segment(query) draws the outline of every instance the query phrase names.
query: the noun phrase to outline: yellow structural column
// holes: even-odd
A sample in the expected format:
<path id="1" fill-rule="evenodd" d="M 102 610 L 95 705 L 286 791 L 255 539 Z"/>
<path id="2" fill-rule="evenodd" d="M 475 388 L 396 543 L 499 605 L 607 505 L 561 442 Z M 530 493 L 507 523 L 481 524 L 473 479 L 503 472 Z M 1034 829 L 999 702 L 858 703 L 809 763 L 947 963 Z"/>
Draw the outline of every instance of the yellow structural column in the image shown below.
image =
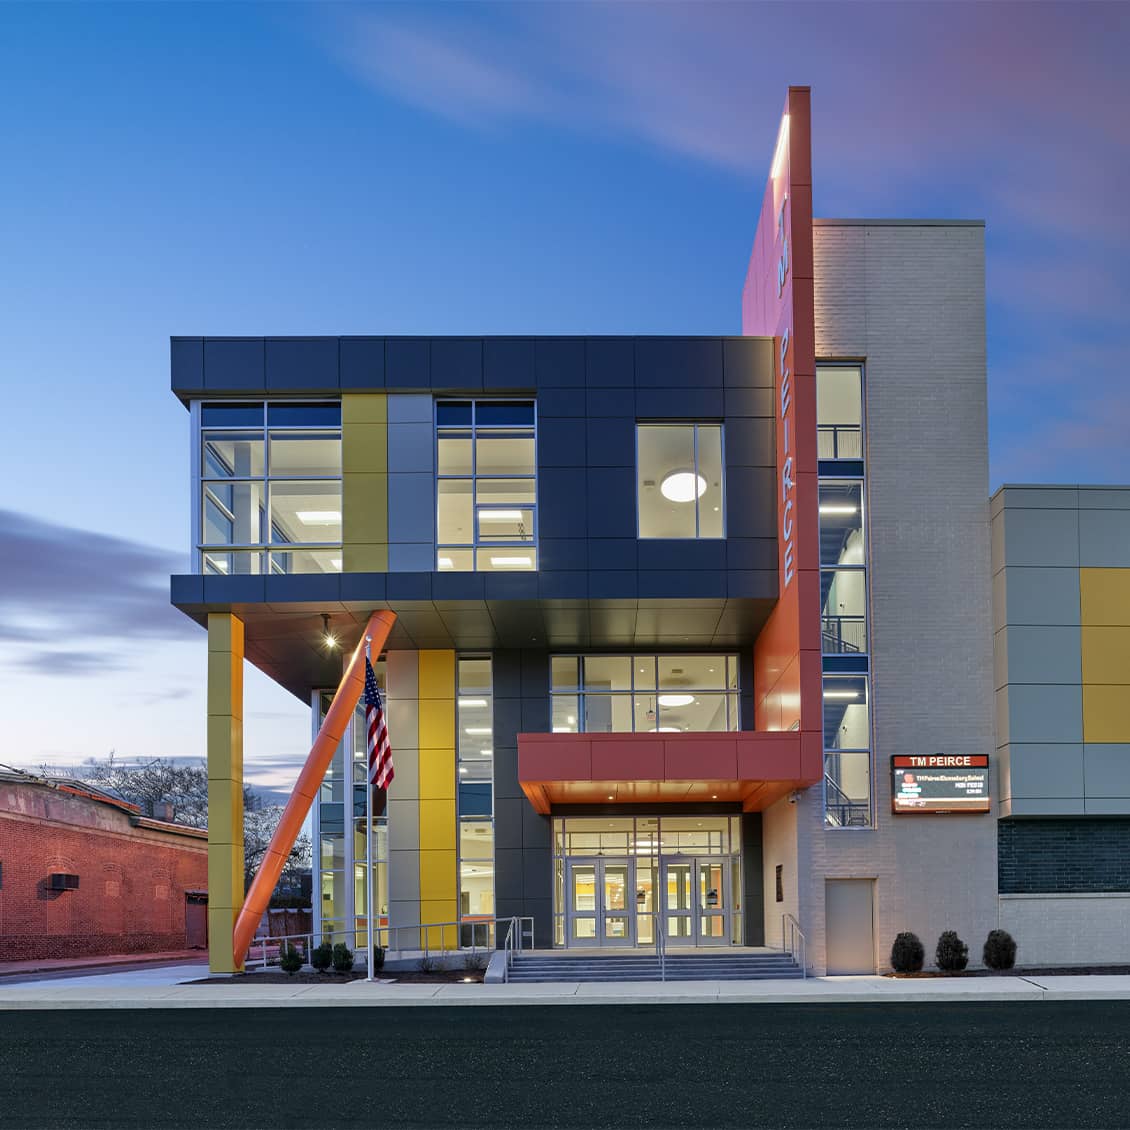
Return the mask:
<path id="1" fill-rule="evenodd" d="M 420 650 L 419 656 L 419 805 L 420 913 L 422 923 L 456 922 L 459 916 L 459 885 L 456 826 L 456 767 L 455 652 L 451 650 Z M 444 948 L 456 948 L 459 943 L 458 928 L 453 927 L 440 931 L 432 931 L 429 945 L 442 944 Z"/>
<path id="2" fill-rule="evenodd" d="M 388 477 L 387 454 L 387 396 L 382 393 L 347 393 L 342 396 L 343 549 L 343 568 L 345 572 L 386 572 L 388 568 Z"/>
<path id="3" fill-rule="evenodd" d="M 208 887 L 209 965 L 212 973 L 234 973 L 243 968 L 234 961 L 232 938 L 234 925 L 244 898 L 243 780 L 243 687 L 244 623 L 231 613 L 208 613 L 207 726 L 208 818 Z"/>

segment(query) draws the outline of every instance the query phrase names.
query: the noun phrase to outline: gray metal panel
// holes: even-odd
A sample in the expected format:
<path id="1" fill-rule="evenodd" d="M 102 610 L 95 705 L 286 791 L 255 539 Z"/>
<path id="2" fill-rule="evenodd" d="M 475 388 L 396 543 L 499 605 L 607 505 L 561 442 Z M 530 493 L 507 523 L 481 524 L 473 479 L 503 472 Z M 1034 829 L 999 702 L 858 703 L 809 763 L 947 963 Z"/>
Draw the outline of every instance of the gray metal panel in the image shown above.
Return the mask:
<path id="1" fill-rule="evenodd" d="M 1081 682 L 1081 641 L 1080 628 L 1073 626 L 1044 626 L 1017 625 L 1006 628 L 1007 646 L 1007 681 L 1011 684 L 1039 683 L 1044 684 L 1077 684 Z"/>
<path id="2" fill-rule="evenodd" d="M 389 531 L 389 543 L 434 543 L 435 533 L 434 492 L 434 477 L 429 473 L 408 473 L 390 472 L 388 477 Z"/>
<path id="3" fill-rule="evenodd" d="M 426 572 L 435 569 L 436 552 L 432 542 L 389 542 L 389 572 Z"/>
<path id="4" fill-rule="evenodd" d="M 1078 513 L 1080 565 L 1084 567 L 1130 567 L 1130 510 L 1108 510 L 1088 509 Z"/>
<path id="5" fill-rule="evenodd" d="M 1006 485 L 1001 491 L 1002 505 L 1006 508 L 1063 509 L 1076 510 L 1079 504 L 1079 493 L 1076 487 L 1026 487 Z"/>
<path id="6" fill-rule="evenodd" d="M 1004 514 L 1006 559 L 1009 566 L 1073 566 L 1079 564 L 1079 515 L 1073 510 L 1042 510 L 1006 508 Z"/>
<path id="7" fill-rule="evenodd" d="M 411 423 L 426 423 L 431 426 L 433 420 L 433 399 L 430 395 L 412 394 L 389 394 L 387 400 L 388 425 Z"/>
<path id="8" fill-rule="evenodd" d="M 1087 743 L 1084 747 L 1083 755 L 1085 771 L 1088 808 L 1093 798 L 1130 798 L 1130 743 L 1109 744 Z"/>
<path id="9" fill-rule="evenodd" d="M 1079 487 L 1079 504 L 1081 509 L 1130 509 L 1130 486 L 1122 487 Z"/>
<path id="10" fill-rule="evenodd" d="M 430 420 L 426 422 L 390 422 L 387 429 L 388 451 L 388 468 L 390 472 L 434 472 L 434 430 Z"/>
<path id="11" fill-rule="evenodd" d="M 1050 799 L 1042 798 L 1014 798 L 1009 804 L 1008 815 L 1015 817 L 1020 816 L 1057 816 L 1084 815 L 1085 803 L 1083 797 Z"/>
<path id="12" fill-rule="evenodd" d="M 519 849 L 500 849 L 495 847 L 495 898 L 498 903 L 506 899 L 523 899 L 523 851 Z"/>
<path id="13" fill-rule="evenodd" d="M 1074 568 L 1017 567 L 1010 564 L 1004 572 L 1006 623 L 1011 626 L 1017 624 L 1080 625 L 1079 572 Z"/>
<path id="14" fill-rule="evenodd" d="M 874 881 L 869 879 L 827 879 L 825 894 L 827 958 L 828 975 L 863 974 L 875 974 Z"/>
<path id="15" fill-rule="evenodd" d="M 522 845 L 523 810 L 529 807 L 528 800 L 522 797 L 500 797 L 495 800 L 495 850 L 510 850 L 521 849 Z"/>
<path id="16" fill-rule="evenodd" d="M 395 850 L 389 849 L 389 886 L 390 902 L 414 902 L 418 904 L 419 896 L 419 854 L 417 850 Z M 407 922 L 418 922 L 419 918 L 408 918 Z"/>
<path id="17" fill-rule="evenodd" d="M 389 851 L 417 851 L 419 844 L 419 805 L 415 799 L 408 800 L 389 798 L 388 805 Z M 397 757 L 397 788 L 400 782 L 400 765 Z"/>
<path id="18" fill-rule="evenodd" d="M 1081 743 L 1083 739 L 1082 724 L 1082 686 L 1010 684 L 1008 691 L 1009 723 L 1008 736 L 1010 743 Z"/>
<path id="19" fill-rule="evenodd" d="M 1021 744 L 1011 743 L 1008 748 L 1009 782 L 1009 795 L 1012 799 L 1051 798 L 1081 798 L 1084 793 L 1084 749 L 1082 743 L 1066 744 Z"/>
<path id="20" fill-rule="evenodd" d="M 1110 798 L 1099 798 L 1088 796 L 1084 803 L 1084 811 L 1086 815 L 1130 815 L 1130 797 Z"/>

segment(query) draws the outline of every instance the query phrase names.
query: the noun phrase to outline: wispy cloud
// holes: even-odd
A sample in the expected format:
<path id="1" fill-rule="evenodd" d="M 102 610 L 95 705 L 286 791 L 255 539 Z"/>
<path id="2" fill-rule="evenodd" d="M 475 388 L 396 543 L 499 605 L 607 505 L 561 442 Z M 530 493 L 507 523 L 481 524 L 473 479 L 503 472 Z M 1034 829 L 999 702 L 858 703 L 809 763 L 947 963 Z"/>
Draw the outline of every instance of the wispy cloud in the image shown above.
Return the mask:
<path id="1" fill-rule="evenodd" d="M 148 545 L 54 523 L 17 512 L 0 510 L 0 641 L 7 643 L 7 662 L 36 673 L 72 674 L 112 670 L 120 662 L 121 641 L 158 640 L 172 641 L 194 638 L 193 625 L 168 603 L 168 576 L 178 565 L 176 556 Z M 91 645 L 114 643 L 105 649 Z"/>

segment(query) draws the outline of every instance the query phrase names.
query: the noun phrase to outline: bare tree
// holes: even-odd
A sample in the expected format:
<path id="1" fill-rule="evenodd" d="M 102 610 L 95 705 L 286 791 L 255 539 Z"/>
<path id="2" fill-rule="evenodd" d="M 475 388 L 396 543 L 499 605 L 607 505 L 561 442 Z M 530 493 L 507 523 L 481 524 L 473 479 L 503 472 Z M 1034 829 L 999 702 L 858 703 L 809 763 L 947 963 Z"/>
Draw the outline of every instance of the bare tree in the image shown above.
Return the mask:
<path id="1" fill-rule="evenodd" d="M 208 820 L 208 782 L 206 765 L 179 765 L 167 759 L 155 758 L 131 762 L 121 761 L 112 750 L 106 760 L 88 759 L 72 776 L 87 783 L 112 792 L 128 802 L 137 805 L 146 816 L 155 816 L 193 827 L 206 828 Z M 249 786 L 243 785 L 245 881 L 249 885 L 265 854 L 284 809 L 278 805 L 263 805 L 261 798 Z M 312 849 L 309 835 L 300 833 L 284 867 L 284 876 L 296 881 L 299 874 L 311 870 Z"/>

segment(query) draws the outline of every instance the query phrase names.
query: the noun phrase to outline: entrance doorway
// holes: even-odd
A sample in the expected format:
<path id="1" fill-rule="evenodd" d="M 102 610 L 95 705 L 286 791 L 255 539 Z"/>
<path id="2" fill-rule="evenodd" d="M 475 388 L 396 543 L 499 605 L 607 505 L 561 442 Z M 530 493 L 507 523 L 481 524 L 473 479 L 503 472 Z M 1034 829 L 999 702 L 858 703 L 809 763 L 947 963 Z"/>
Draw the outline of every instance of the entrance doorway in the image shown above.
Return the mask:
<path id="1" fill-rule="evenodd" d="M 708 946 L 729 944 L 731 937 L 731 898 L 729 861 L 719 858 L 695 857 L 663 860 L 661 885 L 664 901 L 664 929 L 668 945 Z"/>
<path id="2" fill-rule="evenodd" d="M 567 878 L 567 936 L 569 946 L 591 947 L 630 946 L 635 943 L 635 914 L 634 909 L 635 861 L 630 859 L 600 858 L 584 859 L 568 859 Z"/>

